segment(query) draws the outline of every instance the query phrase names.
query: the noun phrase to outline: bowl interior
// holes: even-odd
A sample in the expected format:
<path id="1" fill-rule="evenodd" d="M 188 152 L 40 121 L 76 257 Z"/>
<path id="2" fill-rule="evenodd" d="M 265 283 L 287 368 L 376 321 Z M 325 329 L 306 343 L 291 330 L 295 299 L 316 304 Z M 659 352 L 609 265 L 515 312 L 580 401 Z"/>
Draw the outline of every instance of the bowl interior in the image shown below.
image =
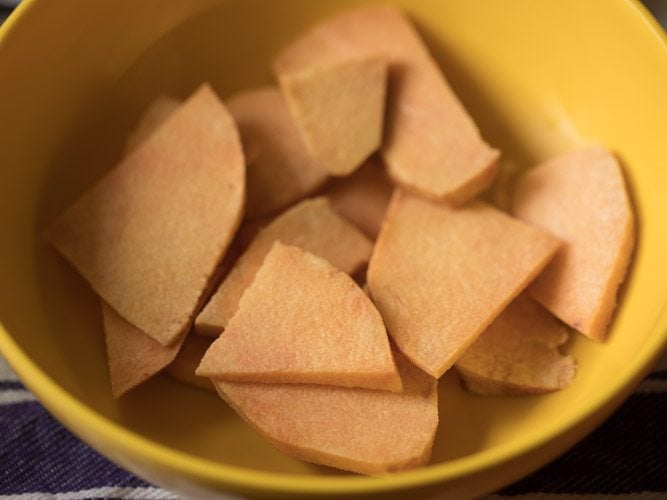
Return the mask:
<path id="1" fill-rule="evenodd" d="M 0 180 L 0 198 L 4 203 L 0 221 L 0 274 L 5 278 L 0 293 L 0 320 L 15 341 L 58 385 L 98 413 L 145 437 L 193 456 L 261 471 L 318 475 L 341 473 L 293 460 L 275 451 L 216 396 L 159 376 L 118 401 L 111 398 L 98 300 L 78 274 L 44 244 L 39 233 L 54 216 L 119 159 L 124 138 L 151 98 L 163 92 L 183 97 L 207 79 L 223 97 L 236 90 L 270 83 L 269 62 L 280 46 L 312 22 L 358 1 L 198 1 L 160 13 L 152 2 L 139 2 L 136 11 L 117 14 L 109 7 L 91 6 L 84 1 L 68 0 L 64 3 L 88 15 L 91 27 L 57 14 L 64 26 L 49 29 L 42 18 L 55 15 L 45 3 L 34 2 L 23 17 L 45 26 L 41 36 L 29 43 L 32 52 L 19 54 L 18 47 L 29 46 L 17 30 L 9 34 L 0 56 L 1 136 L 7 145 Z M 433 453 L 433 465 L 506 446 L 530 436 L 540 438 L 558 421 L 582 415 L 611 393 L 614 382 L 641 370 L 642 349 L 655 349 L 665 333 L 657 328 L 667 297 L 667 239 L 661 226 L 667 198 L 667 148 L 661 123 L 667 115 L 667 50 L 631 3 L 610 1 L 603 17 L 587 2 L 527 1 L 485 2 L 399 1 L 410 12 L 452 85 L 491 144 L 503 150 L 503 162 L 524 168 L 559 152 L 587 142 L 601 142 L 617 154 L 625 169 L 639 221 L 639 239 L 631 272 L 620 294 L 621 303 L 608 342 L 602 346 L 577 335 L 567 347 L 580 365 L 574 385 L 565 391 L 547 396 L 514 398 L 480 398 L 463 392 L 454 373 L 446 373 L 440 384 L 440 425 Z M 121 23 L 130 23 L 128 41 L 114 38 Z M 19 117 L 12 126 L 5 123 L 7 117 Z M 12 76 L 1 68 L 19 68 Z M 153 32 L 144 26 L 154 18 Z"/>

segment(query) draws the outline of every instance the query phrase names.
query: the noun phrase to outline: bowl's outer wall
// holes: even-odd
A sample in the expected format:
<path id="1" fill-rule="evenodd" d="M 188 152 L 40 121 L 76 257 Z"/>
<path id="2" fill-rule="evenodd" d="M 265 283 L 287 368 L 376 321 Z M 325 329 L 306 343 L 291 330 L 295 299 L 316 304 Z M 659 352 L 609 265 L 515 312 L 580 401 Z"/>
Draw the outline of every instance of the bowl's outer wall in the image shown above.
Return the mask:
<path id="1" fill-rule="evenodd" d="M 2 29 L 0 44 L 0 274 L 3 283 L 0 292 L 0 349 L 31 390 L 65 425 L 112 459 L 151 480 L 177 490 L 199 495 L 225 489 L 252 495 L 369 493 L 428 486 L 453 498 L 483 493 L 513 480 L 553 458 L 598 424 L 628 393 L 665 345 L 667 282 L 667 238 L 662 217 L 667 207 L 667 144 L 664 131 L 667 102 L 667 51 L 664 40 L 636 3 L 608 0 L 410 1 L 401 2 L 412 15 L 451 82 L 490 143 L 503 149 L 505 166 L 520 170 L 556 153 L 591 140 L 605 144 L 617 154 L 624 165 L 639 219 L 639 241 L 635 260 L 609 342 L 601 346 L 580 337 L 567 346 L 581 365 L 574 386 L 560 393 L 540 398 L 474 398 L 461 390 L 453 372 L 443 378 L 440 391 L 441 425 L 431 467 L 379 479 L 342 475 L 286 458 L 271 448 L 215 397 L 159 377 L 117 403 L 110 394 L 97 300 L 73 270 L 46 248 L 39 234 L 50 219 L 119 159 L 123 138 L 151 98 L 162 91 L 184 97 L 203 80 L 210 80 L 222 96 L 240 88 L 270 82 L 268 63 L 279 47 L 311 22 L 356 1 L 263 0 L 166 2 L 155 0 L 91 2 L 86 0 L 26 1 Z"/>

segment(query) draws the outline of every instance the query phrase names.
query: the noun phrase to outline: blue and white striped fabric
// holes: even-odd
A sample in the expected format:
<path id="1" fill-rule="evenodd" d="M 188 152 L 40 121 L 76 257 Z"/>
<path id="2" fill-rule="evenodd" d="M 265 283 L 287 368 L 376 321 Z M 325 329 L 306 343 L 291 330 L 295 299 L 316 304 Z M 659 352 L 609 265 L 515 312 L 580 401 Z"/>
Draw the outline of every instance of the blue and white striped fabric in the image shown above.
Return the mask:
<path id="1" fill-rule="evenodd" d="M 501 499 L 512 497 L 566 500 L 587 496 L 593 499 L 667 499 L 667 355 L 623 406 L 599 429 L 568 453 L 536 473 L 488 498 Z M 76 438 L 51 417 L 17 379 L 4 360 L 0 357 L 0 499 L 32 500 L 45 499 L 72 500 L 94 498 L 149 499 L 171 499 L 179 496 L 149 484 L 112 464 Z"/>
<path id="2" fill-rule="evenodd" d="M 45 499 L 72 500 L 97 498 L 148 499 L 175 499 L 179 496 L 153 486 L 114 465 L 79 440 L 57 422 L 35 399 L 24 387 L 2 358 L 0 358 L 0 499 L 39 500 Z"/>

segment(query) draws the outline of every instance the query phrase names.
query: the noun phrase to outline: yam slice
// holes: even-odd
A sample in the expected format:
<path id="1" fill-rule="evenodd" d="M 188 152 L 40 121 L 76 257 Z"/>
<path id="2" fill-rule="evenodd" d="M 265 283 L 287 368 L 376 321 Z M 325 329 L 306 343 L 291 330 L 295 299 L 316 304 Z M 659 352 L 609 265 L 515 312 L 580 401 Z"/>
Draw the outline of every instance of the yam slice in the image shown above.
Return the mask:
<path id="1" fill-rule="evenodd" d="M 601 146 L 592 146 L 564 154 L 539 165 L 519 178 L 514 191 L 513 212 L 517 217 L 550 231 L 564 241 L 564 246 L 540 277 L 529 288 L 531 296 L 568 325 L 595 340 L 604 341 L 615 306 L 617 292 L 628 271 L 635 240 L 635 230 L 633 212 L 620 166 L 612 154 Z"/>
<path id="2" fill-rule="evenodd" d="M 438 423 L 437 381 L 414 366 L 396 351 L 396 363 L 401 376 L 404 391 L 400 393 L 319 385 L 285 384 L 263 384 L 215 381 L 215 385 L 221 397 L 278 450 L 298 459 L 363 474 L 380 474 L 418 467 L 428 462 Z"/>
<path id="3" fill-rule="evenodd" d="M 215 390 L 211 381 L 207 378 L 201 377 L 196 375 L 195 371 L 212 342 L 210 338 L 189 334 L 185 340 L 177 356 L 169 365 L 166 370 L 172 377 L 182 382 L 201 388 L 211 390 Z"/>
<path id="4" fill-rule="evenodd" d="M 310 152 L 322 166 L 335 176 L 346 176 L 360 166 L 380 145 L 382 137 L 387 77 L 387 63 L 383 58 L 372 56 L 354 56 L 332 61 L 312 60 L 307 66 L 287 69 L 278 73 L 280 86 Z"/>
<path id="5" fill-rule="evenodd" d="M 236 311 L 241 297 L 246 288 L 251 284 L 266 255 L 276 241 L 296 246 L 325 259 L 338 269 L 349 274 L 354 274 L 367 262 L 372 250 L 372 243 L 357 229 L 337 214 L 326 199 L 321 197 L 303 201 L 286 211 L 262 229 L 236 263 L 225 280 L 195 321 L 195 329 L 199 334 L 214 336 L 219 335 Z"/>
<path id="6" fill-rule="evenodd" d="M 328 173 L 308 151 L 297 126 L 280 91 L 275 88 L 267 87 L 238 93 L 229 98 L 226 103 L 237 124 L 246 155 L 247 183 L 246 218 L 254 218 L 282 210 L 317 190 L 328 179 Z"/>
<path id="7" fill-rule="evenodd" d="M 223 257 L 240 222 L 245 190 L 244 160 L 238 135 L 233 120 L 210 87 L 204 84 L 152 134 L 140 147 L 106 175 L 55 220 L 45 233 L 47 240 L 74 265 L 100 296 L 123 317 L 163 345 L 170 345 L 188 329 L 212 274 Z"/>
<path id="8" fill-rule="evenodd" d="M 180 100 L 171 96 L 165 95 L 160 95 L 152 102 L 144 112 L 133 132 L 128 137 L 125 144 L 125 154 L 128 155 L 147 139 L 181 104 Z"/>
<path id="9" fill-rule="evenodd" d="M 364 165 L 348 177 L 341 179 L 336 179 L 330 188 L 324 193 L 329 199 L 334 209 L 341 215 L 361 229 L 370 238 L 375 240 L 379 233 L 382 222 L 393 191 L 393 186 L 386 175 L 380 160 L 372 156 Z"/>
<path id="10" fill-rule="evenodd" d="M 278 240 L 266 256 L 251 285 L 245 290 L 236 312 L 227 325 L 224 333 L 211 345 L 197 370 L 196 374 L 220 380 L 267 383 L 293 383 L 320 384 L 394 391 L 402 389 L 399 375 L 394 364 L 386 331 L 380 314 L 367 296 L 348 275 L 336 269 L 325 260 L 293 246 L 284 245 Z"/>
<path id="11" fill-rule="evenodd" d="M 183 339 L 178 340 L 168 346 L 164 346 L 124 319 L 107 304 L 102 301 L 102 307 L 103 321 L 111 384 L 113 396 L 117 398 L 121 396 L 131 389 L 147 380 L 171 363 L 177 355 L 181 346 Z"/>
<path id="12" fill-rule="evenodd" d="M 463 354 L 455 365 L 469 391 L 483 395 L 504 395 L 537 394 L 559 390 L 570 385 L 575 375 L 575 362 L 570 355 L 561 355 L 558 348 L 568 340 L 569 332 L 561 323 L 541 306 L 532 300 L 528 294 L 524 292 L 512 302 Z"/>
<path id="13" fill-rule="evenodd" d="M 389 64 L 388 93 L 382 154 L 391 177 L 406 188 L 432 198 L 458 204 L 465 202 L 491 184 L 496 172 L 496 161 L 500 154 L 484 141 L 477 127 L 445 79 L 441 71 L 408 18 L 396 6 L 372 5 L 349 10 L 315 26 L 283 50 L 274 61 L 274 72 L 278 77 L 330 61 L 353 57 L 378 56 L 385 58 Z"/>
<path id="14" fill-rule="evenodd" d="M 523 223 L 482 202 L 474 202 L 457 210 L 398 191 L 393 197 L 369 265 L 368 284 L 372 298 L 381 313 L 388 331 L 399 349 L 426 372 L 438 378 L 454 364 L 465 350 L 495 318 L 540 272 L 559 247 L 559 242 L 546 232 Z"/>

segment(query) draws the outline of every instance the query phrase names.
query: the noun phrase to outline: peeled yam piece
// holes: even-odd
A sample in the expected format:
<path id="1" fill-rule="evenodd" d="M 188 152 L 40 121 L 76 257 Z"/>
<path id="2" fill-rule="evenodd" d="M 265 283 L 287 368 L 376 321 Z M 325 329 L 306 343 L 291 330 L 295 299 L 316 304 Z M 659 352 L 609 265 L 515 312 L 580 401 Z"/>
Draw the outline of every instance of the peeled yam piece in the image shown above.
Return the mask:
<path id="1" fill-rule="evenodd" d="M 227 325 L 224 333 L 211 345 L 197 370 L 197 374 L 219 380 L 270 383 L 297 383 L 320 384 L 397 391 L 402 390 L 400 378 L 395 366 L 386 332 L 380 314 L 367 296 L 348 275 L 336 269 L 325 260 L 293 246 L 284 245 L 277 240 L 265 258 L 252 283 L 243 294 L 236 312 Z"/>
<path id="2" fill-rule="evenodd" d="M 456 363 L 456 367 L 463 379 L 466 387 L 472 392 L 484 395 L 503 395 L 538 394 L 562 389 L 570 385 L 575 375 L 575 362 L 571 356 L 559 354 L 558 348 L 568 340 L 569 333 L 565 327 L 541 306 L 535 302 L 524 292 L 511 303 L 465 352 Z"/>
<path id="3" fill-rule="evenodd" d="M 261 230 L 268 225 L 269 225 L 274 218 L 270 217 L 263 217 L 244 221 L 237 231 L 235 238 L 235 242 L 240 252 L 242 252 L 246 250 Z"/>
<path id="4" fill-rule="evenodd" d="M 204 84 L 153 134 L 133 153 L 112 170 L 54 221 L 45 234 L 46 239 L 75 266 L 104 300 L 123 317 L 163 345 L 170 345 L 188 329 L 210 278 L 224 254 L 240 221 L 243 203 L 245 179 L 243 154 L 234 122 L 210 87 Z"/>
<path id="5" fill-rule="evenodd" d="M 616 304 L 616 294 L 627 273 L 635 240 L 634 216 L 621 169 L 613 155 L 602 146 L 592 146 L 564 154 L 539 165 L 518 179 L 514 192 L 513 212 L 517 217 L 550 231 L 564 241 L 564 246 L 545 270 L 529 288 L 532 297 L 567 324 L 594 340 L 603 341 Z"/>
<path id="6" fill-rule="evenodd" d="M 345 176 L 360 166 L 366 158 L 380 146 L 382 138 L 387 76 L 387 62 L 378 56 L 353 56 L 330 61 L 313 59 L 306 66 L 278 69 L 278 81 L 309 150 L 322 166 L 335 176 Z"/>
<path id="7" fill-rule="evenodd" d="M 381 162 L 375 157 L 371 157 L 358 170 L 348 177 L 341 179 L 337 179 L 325 193 L 334 209 L 341 215 L 361 229 L 371 239 L 376 239 L 381 227 L 382 222 L 393 191 L 393 186 L 385 174 Z"/>
<path id="8" fill-rule="evenodd" d="M 401 376 L 404 391 L 400 393 L 320 385 L 284 384 L 263 384 L 215 381 L 216 388 L 223 399 L 277 449 L 297 459 L 364 474 L 379 474 L 418 467 L 428 462 L 438 422 L 437 381 L 414 366 L 399 353 L 395 351 L 396 363 Z"/>
<path id="9" fill-rule="evenodd" d="M 246 218 L 256 218 L 285 208 L 318 189 L 328 179 L 328 174 L 316 158 L 309 153 L 294 120 L 280 91 L 275 88 L 266 87 L 235 94 L 226 101 L 229 110 L 237 123 L 246 155 L 247 183 Z"/>
<path id="10" fill-rule="evenodd" d="M 382 153 L 392 179 L 406 188 L 430 197 L 453 203 L 463 203 L 488 186 L 494 178 L 499 151 L 489 147 L 480 134 L 475 124 L 458 99 L 407 17 L 397 8 L 384 5 L 374 5 L 352 9 L 316 25 L 282 51 L 274 61 L 274 71 L 278 76 L 329 61 L 347 57 L 380 56 L 389 62 L 389 75 L 384 138 L 382 148 Z"/>
<path id="11" fill-rule="evenodd" d="M 541 271 L 559 247 L 559 242 L 546 232 L 523 223 L 482 202 L 474 202 L 457 210 L 398 191 L 393 197 L 369 265 L 368 284 L 371 296 L 384 320 L 386 328 L 400 350 L 427 373 L 439 377 L 456 362 L 465 350 L 495 318 Z"/>
<path id="12" fill-rule="evenodd" d="M 182 103 L 179 99 L 166 95 L 161 95 L 154 100 L 145 111 L 135 129 L 129 136 L 125 145 L 125 153 L 129 154 L 133 151 L 151 135 Z"/>
<path id="13" fill-rule="evenodd" d="M 324 197 L 305 200 L 283 213 L 267 226 L 261 230 L 237 262 L 225 280 L 195 321 L 195 329 L 199 334 L 214 336 L 219 335 L 236 311 L 242 294 L 252 282 L 266 255 L 276 241 L 299 247 L 324 259 L 340 270 L 349 274 L 354 274 L 367 262 L 372 250 L 372 243 L 357 229 L 337 214 Z"/>
<path id="14" fill-rule="evenodd" d="M 177 356 L 169 365 L 165 370 L 174 378 L 185 383 L 208 390 L 215 390 L 214 386 L 208 378 L 197 376 L 195 371 L 212 342 L 212 339 L 196 335 L 189 334 L 185 340 Z"/>
<path id="15" fill-rule="evenodd" d="M 160 371 L 172 362 L 177 355 L 182 343 L 182 338 L 165 347 L 123 318 L 107 304 L 102 302 L 103 321 L 111 384 L 113 396 L 117 398 L 148 379 Z"/>

